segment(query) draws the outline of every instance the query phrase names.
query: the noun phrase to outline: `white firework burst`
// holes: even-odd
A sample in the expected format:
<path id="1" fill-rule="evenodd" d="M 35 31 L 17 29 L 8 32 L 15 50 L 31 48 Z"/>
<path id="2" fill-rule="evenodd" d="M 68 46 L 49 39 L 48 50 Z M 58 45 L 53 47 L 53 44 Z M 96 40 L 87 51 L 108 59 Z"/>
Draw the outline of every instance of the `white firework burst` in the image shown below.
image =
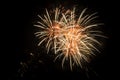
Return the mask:
<path id="1" fill-rule="evenodd" d="M 57 55 L 55 59 L 55 60 L 59 58 L 60 57 L 64 56 L 62 60 L 62 67 L 64 66 L 64 62 L 67 61 L 69 61 L 70 67 L 72 71 L 72 68 L 74 64 L 75 64 L 82 67 L 82 62 L 83 60 L 87 62 L 89 62 L 90 59 L 89 56 L 95 55 L 94 51 L 99 51 L 95 45 L 99 45 L 100 47 L 101 43 L 96 39 L 96 35 L 98 37 L 103 37 L 105 36 L 101 35 L 101 31 L 95 30 L 94 31 L 94 27 L 96 27 L 102 25 L 101 23 L 97 23 L 93 24 L 91 22 L 93 21 L 97 18 L 96 13 L 90 14 L 91 15 L 87 14 L 86 16 L 85 11 L 86 13 L 87 8 L 83 9 L 83 10 L 78 17 L 76 14 L 75 9 L 74 7 L 73 10 L 67 10 L 63 13 L 59 8 L 55 8 L 57 9 L 53 10 L 53 13 L 50 14 L 46 8 L 46 15 L 43 16 L 45 17 L 40 17 L 42 16 L 38 15 L 41 20 L 42 21 L 38 21 L 38 25 L 33 25 L 39 27 L 41 30 L 35 33 L 35 34 L 40 40 L 39 44 L 37 45 L 39 46 L 42 44 L 40 43 L 46 42 L 47 53 L 50 49 L 54 49 L 54 53 Z"/>

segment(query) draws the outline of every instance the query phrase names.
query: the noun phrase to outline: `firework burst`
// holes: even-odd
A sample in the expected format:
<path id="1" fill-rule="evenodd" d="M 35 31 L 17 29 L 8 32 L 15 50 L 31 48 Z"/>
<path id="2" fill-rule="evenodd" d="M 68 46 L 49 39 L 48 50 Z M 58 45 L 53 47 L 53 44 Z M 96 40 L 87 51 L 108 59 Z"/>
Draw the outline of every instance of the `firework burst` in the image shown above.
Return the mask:
<path id="1" fill-rule="evenodd" d="M 34 34 L 40 39 L 40 41 L 38 45 L 39 46 L 44 42 L 46 42 L 47 53 L 51 49 L 53 49 L 55 54 L 57 55 L 55 59 L 55 60 L 61 57 L 63 58 L 62 61 L 62 67 L 64 66 L 64 62 L 68 60 L 70 65 L 71 71 L 74 64 L 82 67 L 82 62 L 83 60 L 87 62 L 91 61 L 90 60 L 89 56 L 95 55 L 94 51 L 99 51 L 95 45 L 101 45 L 101 43 L 95 38 L 98 37 L 105 37 L 100 34 L 101 32 L 102 31 L 94 30 L 94 28 L 102 24 L 98 23 L 92 24 L 92 20 L 93 21 L 97 18 L 96 13 L 90 14 L 91 15 L 87 14 L 87 16 L 85 13 L 87 9 L 85 7 L 78 17 L 75 13 L 75 8 L 74 8 L 71 10 L 67 10 L 63 12 L 63 11 L 58 8 L 54 9 L 51 14 L 49 13 L 47 9 L 46 8 L 46 13 L 42 18 L 39 14 L 38 16 L 41 20 L 42 21 L 38 21 L 38 24 L 33 26 L 40 27 L 38 28 L 42 29 Z"/>

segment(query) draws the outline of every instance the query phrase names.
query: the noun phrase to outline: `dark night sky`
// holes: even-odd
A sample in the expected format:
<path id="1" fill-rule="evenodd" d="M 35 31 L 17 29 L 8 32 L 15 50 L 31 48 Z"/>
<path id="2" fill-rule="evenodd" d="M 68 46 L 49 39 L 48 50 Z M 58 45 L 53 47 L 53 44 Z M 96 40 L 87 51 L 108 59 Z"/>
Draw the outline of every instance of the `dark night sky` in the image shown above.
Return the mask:
<path id="1" fill-rule="evenodd" d="M 44 80 L 48 78 L 52 80 L 54 79 L 57 80 L 57 79 L 64 80 L 109 80 L 109 78 L 113 78 L 113 80 L 116 80 L 118 73 L 115 71 L 118 71 L 118 58 L 117 58 L 119 53 L 118 50 L 117 52 L 118 48 L 116 45 L 118 40 L 115 38 L 119 37 L 116 35 L 118 26 L 117 23 L 117 8 L 115 2 L 110 1 L 108 2 L 104 0 L 33 0 L 29 1 L 22 1 L 4 2 L 6 3 L 3 10 L 4 10 L 5 14 L 4 23 L 5 28 L 2 28 L 7 32 L 4 37 L 5 41 L 5 45 L 4 43 L 5 48 L 4 53 L 5 51 L 5 58 L 3 59 L 4 63 L 5 69 L 4 69 L 7 80 L 40 80 L 43 78 Z M 106 41 L 106 45 L 102 52 L 102 54 L 90 63 L 91 70 L 88 71 L 89 78 L 86 78 L 86 74 L 84 71 L 80 71 L 76 70 L 73 72 L 66 70 L 62 70 L 59 65 L 57 67 L 57 64 L 53 63 L 52 60 L 53 59 L 52 55 L 49 56 L 44 54 L 43 55 L 36 58 L 39 52 L 44 53 L 44 49 L 38 49 L 36 40 L 37 41 L 33 33 L 34 33 L 35 28 L 33 26 L 34 21 L 37 19 L 37 15 L 43 12 L 44 8 L 48 8 L 53 7 L 60 4 L 65 5 L 65 7 L 70 7 L 74 5 L 77 5 L 83 7 L 87 7 L 94 10 L 98 12 L 101 20 L 105 23 L 104 29 L 104 33 L 109 37 Z M 21 69 L 20 62 L 25 62 L 28 66 L 28 68 L 24 70 Z M 39 57 L 45 63 L 38 63 Z M 32 53 L 31 52 L 35 54 L 32 58 L 28 53 Z M 24 72 L 23 77 L 19 76 Z M 21 72 L 18 71 L 21 70 Z"/>

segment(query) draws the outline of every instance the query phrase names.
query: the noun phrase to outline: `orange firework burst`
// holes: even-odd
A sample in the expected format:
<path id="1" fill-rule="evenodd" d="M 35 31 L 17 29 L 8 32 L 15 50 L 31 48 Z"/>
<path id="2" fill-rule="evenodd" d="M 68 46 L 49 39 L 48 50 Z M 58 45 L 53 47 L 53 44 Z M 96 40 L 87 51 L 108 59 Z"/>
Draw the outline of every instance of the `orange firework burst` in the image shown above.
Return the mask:
<path id="1" fill-rule="evenodd" d="M 94 13 L 90 15 L 84 15 L 84 14 L 86 10 L 85 8 L 78 17 L 75 13 L 75 8 L 72 9 L 74 10 L 65 10 L 67 11 L 63 13 L 59 8 L 55 8 L 57 9 L 53 10 L 53 13 L 49 14 L 48 10 L 46 8 L 46 15 L 43 16 L 45 17 L 42 17 L 38 15 L 41 20 L 42 21 L 38 21 L 38 25 L 33 25 L 38 27 L 42 30 L 35 33 L 35 34 L 40 40 L 39 44 L 37 45 L 39 46 L 42 44 L 40 43 L 46 42 L 47 53 L 50 49 L 54 49 L 54 53 L 57 55 L 55 59 L 55 60 L 59 58 L 60 57 L 64 56 L 62 60 L 62 68 L 63 66 L 65 61 L 69 61 L 70 65 L 71 70 L 74 64 L 75 64 L 82 67 L 82 60 L 89 62 L 89 56 L 95 55 L 96 54 L 92 51 L 96 51 L 95 50 L 99 52 L 100 51 L 96 48 L 95 44 L 101 45 L 99 41 L 95 39 L 97 38 L 95 37 L 105 37 L 100 34 L 102 32 L 100 31 L 94 30 L 93 26 L 94 27 L 101 25 L 100 23 L 92 24 L 91 23 L 96 17 L 97 19 L 96 13 Z"/>

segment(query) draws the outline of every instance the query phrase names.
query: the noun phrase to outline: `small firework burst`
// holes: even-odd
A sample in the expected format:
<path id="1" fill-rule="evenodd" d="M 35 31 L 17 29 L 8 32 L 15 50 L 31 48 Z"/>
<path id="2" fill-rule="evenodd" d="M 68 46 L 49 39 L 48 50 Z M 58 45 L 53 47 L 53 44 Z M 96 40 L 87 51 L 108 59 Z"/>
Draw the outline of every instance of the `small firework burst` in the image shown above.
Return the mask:
<path id="1" fill-rule="evenodd" d="M 46 8 L 46 13 L 42 18 L 39 14 L 38 16 L 41 20 L 42 21 L 38 21 L 38 25 L 33 25 L 42 29 L 34 34 L 40 39 L 40 41 L 38 45 L 39 46 L 44 42 L 46 42 L 47 53 L 50 49 L 54 49 L 54 54 L 55 52 L 56 56 L 55 60 L 59 58 L 60 57 L 64 56 L 62 60 L 62 67 L 64 66 L 64 62 L 68 60 L 70 65 L 71 71 L 74 64 L 75 64 L 82 67 L 82 62 L 83 60 L 87 62 L 89 62 L 89 56 L 95 55 L 94 50 L 95 52 L 95 50 L 99 52 L 99 51 L 95 45 L 95 44 L 100 45 L 102 44 L 96 39 L 96 35 L 98 37 L 105 37 L 100 34 L 101 32 L 102 31 L 94 30 L 94 27 L 101 25 L 100 23 L 91 24 L 93 20 L 94 21 L 97 18 L 96 13 L 90 14 L 91 15 L 87 14 L 87 16 L 85 13 L 87 9 L 85 7 L 78 17 L 75 13 L 75 8 L 72 9 L 74 10 L 67 10 L 63 12 L 63 11 L 58 8 L 57 8 L 50 14 Z"/>

